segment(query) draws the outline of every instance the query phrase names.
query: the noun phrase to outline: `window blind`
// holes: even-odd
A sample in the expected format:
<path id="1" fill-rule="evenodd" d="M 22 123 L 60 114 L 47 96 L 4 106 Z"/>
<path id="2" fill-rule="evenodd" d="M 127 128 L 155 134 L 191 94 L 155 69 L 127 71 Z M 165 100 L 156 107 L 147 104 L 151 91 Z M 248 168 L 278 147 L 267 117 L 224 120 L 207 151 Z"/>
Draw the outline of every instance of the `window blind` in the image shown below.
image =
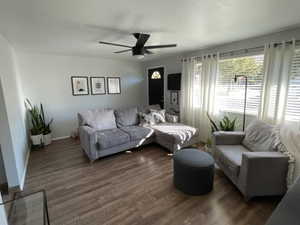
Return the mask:
<path id="1" fill-rule="evenodd" d="M 264 55 L 253 55 L 255 56 L 237 57 L 228 59 L 220 60 L 219 65 L 219 72 L 217 77 L 215 109 L 219 111 L 233 113 L 243 113 L 244 104 L 245 78 L 240 78 L 236 83 L 233 79 L 235 75 L 246 75 L 248 78 L 247 105 L 246 110 L 246 114 L 257 115 L 258 111 L 260 105 L 263 79 L 263 65 Z"/>
<path id="2" fill-rule="evenodd" d="M 300 49 L 297 49 L 293 58 L 291 69 L 291 75 L 289 85 L 286 110 L 285 119 L 289 121 L 299 121 L 300 119 Z"/>

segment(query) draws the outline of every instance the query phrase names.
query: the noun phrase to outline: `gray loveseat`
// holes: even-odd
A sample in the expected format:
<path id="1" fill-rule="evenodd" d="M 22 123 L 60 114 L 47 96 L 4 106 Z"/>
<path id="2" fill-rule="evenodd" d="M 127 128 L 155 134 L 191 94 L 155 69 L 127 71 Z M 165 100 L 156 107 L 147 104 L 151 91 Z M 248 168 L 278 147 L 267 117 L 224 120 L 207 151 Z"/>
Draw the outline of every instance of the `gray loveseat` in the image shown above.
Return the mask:
<path id="1" fill-rule="evenodd" d="M 251 123 L 247 128 L 245 132 L 214 132 L 213 135 L 214 157 L 217 164 L 237 187 L 247 199 L 257 196 L 278 195 L 283 195 L 286 191 L 286 176 L 288 168 L 288 157 L 274 149 L 274 135 L 272 126 L 258 120 Z"/>
<path id="2" fill-rule="evenodd" d="M 79 131 L 81 146 L 84 151 L 91 161 L 93 161 L 99 158 L 154 142 L 159 144 L 172 152 L 191 145 L 198 142 L 198 129 L 178 123 L 173 123 L 169 122 L 156 124 L 148 127 L 139 126 L 139 112 L 149 112 L 151 107 L 152 108 L 158 109 L 159 106 L 138 107 L 134 107 L 123 109 L 114 110 L 112 109 L 105 109 L 91 110 L 78 114 L 79 126 Z"/>

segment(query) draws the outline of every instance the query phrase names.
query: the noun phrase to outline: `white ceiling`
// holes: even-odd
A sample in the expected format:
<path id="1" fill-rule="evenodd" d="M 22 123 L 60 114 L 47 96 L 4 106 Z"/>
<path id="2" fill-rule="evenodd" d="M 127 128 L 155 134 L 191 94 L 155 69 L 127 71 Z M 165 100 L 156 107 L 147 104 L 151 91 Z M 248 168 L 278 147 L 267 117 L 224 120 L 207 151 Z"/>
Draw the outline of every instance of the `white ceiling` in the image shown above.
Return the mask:
<path id="1" fill-rule="evenodd" d="M 94 55 L 109 57 L 117 57 L 121 59 L 131 59 L 130 52 L 122 55 L 116 55 L 111 52 L 124 48 L 99 45 L 98 40 L 134 45 L 136 40 L 129 33 L 138 32 L 150 33 L 151 37 L 147 44 L 161 44 L 178 43 L 178 48 L 155 50 L 155 54 L 150 59 L 160 56 L 194 50 L 209 46 L 230 42 L 274 32 L 289 27 L 298 25 L 300 21 L 300 0 L 159 0 L 49 0 L 0 0 L 0 32 L 18 49 L 61 54 Z"/>

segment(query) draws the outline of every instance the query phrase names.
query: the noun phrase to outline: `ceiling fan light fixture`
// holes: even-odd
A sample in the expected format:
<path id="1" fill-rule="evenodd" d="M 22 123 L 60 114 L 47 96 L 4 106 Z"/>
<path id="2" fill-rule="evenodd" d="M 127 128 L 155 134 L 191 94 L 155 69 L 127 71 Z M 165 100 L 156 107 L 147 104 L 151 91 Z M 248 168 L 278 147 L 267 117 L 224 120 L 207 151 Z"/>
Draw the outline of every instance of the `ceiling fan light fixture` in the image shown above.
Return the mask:
<path id="1" fill-rule="evenodd" d="M 132 50 L 132 55 L 137 58 L 140 59 L 144 58 L 145 53 L 145 49 L 143 48 L 137 47 L 133 47 Z"/>
<path id="2" fill-rule="evenodd" d="M 142 59 L 146 56 L 144 55 L 134 55 L 134 57 L 136 57 L 138 59 Z"/>

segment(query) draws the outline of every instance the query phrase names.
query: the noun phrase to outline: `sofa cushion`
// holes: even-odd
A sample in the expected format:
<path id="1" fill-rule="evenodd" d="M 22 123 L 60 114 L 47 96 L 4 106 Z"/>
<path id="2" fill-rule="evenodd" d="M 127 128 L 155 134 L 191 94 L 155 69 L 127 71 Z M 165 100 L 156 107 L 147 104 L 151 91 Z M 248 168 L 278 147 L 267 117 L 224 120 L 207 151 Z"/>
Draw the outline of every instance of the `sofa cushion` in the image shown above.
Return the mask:
<path id="1" fill-rule="evenodd" d="M 130 140 L 132 141 L 144 139 L 151 137 L 154 133 L 153 129 L 149 128 L 150 127 L 133 126 L 127 126 L 129 127 L 124 127 L 120 128 L 121 130 L 125 132 L 130 136 Z"/>
<path id="2" fill-rule="evenodd" d="M 221 166 L 226 167 L 228 172 L 234 177 L 238 177 L 240 169 L 242 162 L 242 155 L 244 152 L 248 152 L 248 151 L 244 146 L 240 145 L 217 145 L 215 155 L 217 162 L 223 164 L 219 166 Z"/>
<path id="3" fill-rule="evenodd" d="M 117 128 L 114 128 L 116 129 L 112 129 L 99 131 L 96 132 L 96 141 L 98 149 L 105 149 L 109 148 L 123 144 L 130 142 L 130 135 L 125 132 Z"/>
<path id="4" fill-rule="evenodd" d="M 140 123 L 139 126 L 147 127 L 151 125 L 155 125 L 156 123 L 156 121 L 153 113 L 149 112 L 151 113 L 143 113 L 139 112 L 139 119 Z"/>
<path id="5" fill-rule="evenodd" d="M 193 127 L 189 126 L 179 123 L 162 123 L 151 126 L 154 130 L 155 134 L 160 138 L 162 138 L 166 141 L 167 141 L 171 144 L 183 144 L 191 140 L 193 137 L 198 135 L 198 129 L 197 129 Z"/>
<path id="6" fill-rule="evenodd" d="M 243 145 L 251 151 L 274 151 L 275 137 L 273 130 L 274 128 L 273 126 L 258 120 L 255 120 L 249 124 L 245 131 L 245 137 L 242 143 Z"/>
<path id="7" fill-rule="evenodd" d="M 166 113 L 166 115 L 165 113 L 166 122 L 173 123 L 178 123 L 179 121 L 179 116 L 178 115 L 174 115 Z"/>
<path id="8" fill-rule="evenodd" d="M 114 110 L 110 109 L 98 109 L 94 110 L 91 110 L 81 113 L 78 114 L 79 121 L 80 125 L 85 125 L 93 128 L 97 130 L 101 130 L 112 129 L 117 127 L 116 124 L 114 112 Z"/>
<path id="9" fill-rule="evenodd" d="M 116 122 L 118 127 L 131 126 L 137 125 L 139 123 L 138 112 L 137 107 L 132 107 L 130 108 L 121 109 L 115 110 L 115 112 Z"/>
<path id="10" fill-rule="evenodd" d="M 163 108 L 163 110 L 160 110 L 150 109 L 150 114 L 151 112 L 154 117 L 155 121 L 155 123 L 165 123 L 166 121 L 166 117 L 165 119 L 166 115 L 165 117 L 166 112 Z"/>

